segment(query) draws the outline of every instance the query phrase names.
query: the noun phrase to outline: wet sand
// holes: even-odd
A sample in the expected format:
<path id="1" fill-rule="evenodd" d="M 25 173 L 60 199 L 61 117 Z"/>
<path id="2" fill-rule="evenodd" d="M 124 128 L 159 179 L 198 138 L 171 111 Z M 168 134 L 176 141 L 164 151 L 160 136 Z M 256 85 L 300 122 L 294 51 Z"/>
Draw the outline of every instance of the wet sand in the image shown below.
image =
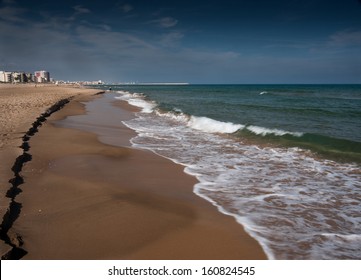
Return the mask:
<path id="1" fill-rule="evenodd" d="M 32 159 L 23 166 L 21 173 L 25 182 L 21 186 L 22 192 L 16 196 L 16 201 L 22 205 L 20 214 L 13 224 L 12 230 L 21 235 L 23 243 L 21 247 L 27 252 L 23 259 L 264 259 L 265 255 L 257 242 L 249 236 L 235 220 L 218 212 L 214 206 L 194 194 L 192 189 L 197 180 L 183 172 L 183 167 L 147 151 L 130 148 L 129 140 L 136 134 L 121 124 L 121 119 L 133 118 L 133 107 L 119 101 L 113 102 L 111 111 L 104 96 L 93 99 L 86 115 L 82 102 L 86 99 L 77 98 L 52 115 L 36 134 L 29 141 Z"/>

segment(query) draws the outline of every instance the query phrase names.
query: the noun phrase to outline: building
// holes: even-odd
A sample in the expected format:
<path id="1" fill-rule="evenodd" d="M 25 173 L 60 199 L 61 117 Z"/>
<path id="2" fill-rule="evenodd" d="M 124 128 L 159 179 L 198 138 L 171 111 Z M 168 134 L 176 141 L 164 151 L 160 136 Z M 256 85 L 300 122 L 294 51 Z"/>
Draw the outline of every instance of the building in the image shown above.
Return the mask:
<path id="1" fill-rule="evenodd" d="M 34 81 L 38 83 L 45 83 L 50 82 L 50 73 L 46 71 L 42 70 L 40 71 L 35 71 L 34 76 Z"/>
<path id="2" fill-rule="evenodd" d="M 22 83 L 27 82 L 27 80 L 25 72 L 12 72 L 12 82 L 15 83 Z"/>
<path id="3" fill-rule="evenodd" d="M 0 82 L 9 83 L 11 83 L 13 80 L 12 72 L 6 71 L 0 71 Z"/>
<path id="4" fill-rule="evenodd" d="M 33 82 L 38 83 L 54 83 L 54 79 L 50 77 L 50 73 L 47 71 L 43 70 L 34 72 L 34 74 L 25 72 L 23 71 L 10 71 L 0 70 L 0 83 L 29 83 Z"/>
<path id="5" fill-rule="evenodd" d="M 34 81 L 33 76 L 33 74 L 31 73 L 27 73 L 25 74 L 26 76 L 26 82 L 33 82 Z"/>

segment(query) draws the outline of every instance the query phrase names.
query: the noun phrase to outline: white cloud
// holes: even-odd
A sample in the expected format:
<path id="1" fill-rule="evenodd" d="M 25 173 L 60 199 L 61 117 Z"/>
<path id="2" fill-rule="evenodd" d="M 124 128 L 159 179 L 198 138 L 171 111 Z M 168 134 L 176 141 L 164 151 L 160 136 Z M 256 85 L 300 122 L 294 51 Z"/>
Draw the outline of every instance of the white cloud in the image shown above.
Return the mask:
<path id="1" fill-rule="evenodd" d="M 154 49 L 153 45 L 152 45 L 141 39 L 133 35 L 126 33 L 104 30 L 95 29 L 84 26 L 78 26 L 77 28 L 78 38 L 84 43 L 90 46 L 95 51 L 100 52 L 111 57 L 113 57 L 118 54 L 122 55 L 123 53 L 127 55 L 131 55 L 137 51 L 142 50 L 144 51 Z"/>
<path id="2" fill-rule="evenodd" d="M 361 31 L 352 31 L 346 30 L 348 31 L 341 31 L 334 34 L 330 36 L 330 43 L 333 44 L 341 46 L 354 46 L 356 45 L 361 46 Z"/>
<path id="3" fill-rule="evenodd" d="M 164 17 L 162 18 L 150 21 L 152 23 L 154 23 L 160 26 L 160 27 L 167 28 L 173 27 L 177 25 L 178 24 L 178 20 L 171 17 Z"/>
<path id="4" fill-rule="evenodd" d="M 77 5 L 72 8 L 76 11 L 76 14 L 84 14 L 91 13 L 91 11 L 87 8 L 84 7 L 80 5 Z"/>
<path id="5" fill-rule="evenodd" d="M 91 12 L 88 8 L 84 7 L 81 5 L 77 5 L 73 7 L 74 11 L 76 12 L 72 13 L 74 14 L 65 20 L 72 21 L 76 20 L 78 16 L 86 14 L 90 14 Z"/>
<path id="6" fill-rule="evenodd" d="M 168 47 L 175 46 L 184 36 L 184 34 L 180 32 L 171 32 L 162 36 L 161 40 L 160 41 L 162 45 Z"/>
<path id="7" fill-rule="evenodd" d="M 99 24 L 99 27 L 107 31 L 111 31 L 112 29 L 109 25 L 105 24 L 101 24 L 100 26 Z"/>

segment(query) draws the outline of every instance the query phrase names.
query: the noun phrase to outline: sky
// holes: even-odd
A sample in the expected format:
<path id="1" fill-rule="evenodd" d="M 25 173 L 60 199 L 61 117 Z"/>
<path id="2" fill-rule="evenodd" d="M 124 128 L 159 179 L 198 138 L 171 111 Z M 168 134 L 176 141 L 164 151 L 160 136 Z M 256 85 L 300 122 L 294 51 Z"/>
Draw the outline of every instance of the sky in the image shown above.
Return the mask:
<path id="1" fill-rule="evenodd" d="M 361 83 L 361 0 L 199 0 L 195 1 L 149 0 L 56 1 L 0 0 L 0 70 L 32 72 L 38 70 L 47 70 L 54 79 L 75 81 L 86 80 L 101 80 L 109 83 L 124 82 L 173 82 L 233 84 L 306 83 Z"/>

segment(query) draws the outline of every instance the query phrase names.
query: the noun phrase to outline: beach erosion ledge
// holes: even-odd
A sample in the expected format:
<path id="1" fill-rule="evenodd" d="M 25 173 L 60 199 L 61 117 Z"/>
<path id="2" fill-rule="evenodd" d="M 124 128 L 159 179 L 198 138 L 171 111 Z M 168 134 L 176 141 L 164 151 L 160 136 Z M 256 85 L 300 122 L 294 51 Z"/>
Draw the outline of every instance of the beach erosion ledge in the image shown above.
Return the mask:
<path id="1" fill-rule="evenodd" d="M 132 118 L 135 109 L 124 102 L 103 96 L 94 97 L 99 90 L 64 87 L 50 87 L 2 86 L 0 94 L 3 118 L 10 121 L 1 123 L 1 208 L 3 220 L 1 227 L 1 253 L 4 258 L 23 259 L 264 259 L 265 255 L 259 244 L 245 232 L 233 218 L 219 213 L 216 208 L 193 193 L 193 187 L 197 182 L 195 178 L 184 173 L 183 167 L 150 152 L 131 148 L 129 140 L 136 134 L 120 122 Z M 83 101 L 93 102 L 95 109 L 85 112 Z M 51 111 L 57 111 L 49 116 L 42 115 L 55 104 Z M 118 111 L 113 115 L 110 105 Z M 11 103 L 10 98 L 19 98 Z"/>

